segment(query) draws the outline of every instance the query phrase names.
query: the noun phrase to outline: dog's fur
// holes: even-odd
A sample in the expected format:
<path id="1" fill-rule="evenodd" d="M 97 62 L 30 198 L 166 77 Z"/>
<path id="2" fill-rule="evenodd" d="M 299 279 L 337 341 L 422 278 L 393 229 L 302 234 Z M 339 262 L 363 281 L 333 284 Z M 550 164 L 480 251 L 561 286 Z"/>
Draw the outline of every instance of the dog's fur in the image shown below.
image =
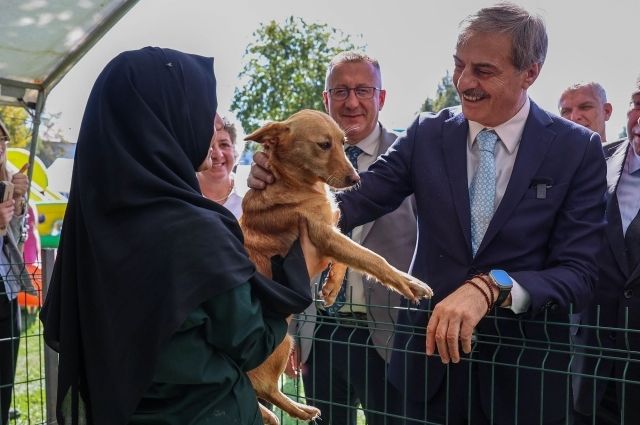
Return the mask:
<path id="1" fill-rule="evenodd" d="M 250 190 L 243 199 L 243 214 L 240 222 L 245 238 L 245 247 L 260 272 L 271 277 L 271 256 L 285 255 L 299 235 L 299 223 L 306 222 L 309 238 L 321 254 L 333 260 L 330 273 L 322 288 L 322 295 L 326 306 L 334 303 L 348 266 L 375 277 L 389 288 L 416 302 L 433 294 L 429 287 L 415 278 L 392 267 L 383 258 L 346 237 L 335 226 L 339 212 L 328 186 L 339 189 L 350 187 L 359 181 L 358 175 L 344 154 L 345 135 L 332 118 L 322 112 L 303 110 L 289 117 L 286 121 L 269 123 L 245 138 L 260 143 L 267 155 L 270 171 L 275 175 L 275 182 L 262 191 Z M 292 339 L 288 336 L 260 367 L 248 372 L 257 396 L 272 403 L 295 418 L 307 421 L 319 416 L 320 410 L 293 401 L 280 392 L 277 380 L 284 370 L 292 347 Z M 266 424 L 278 424 L 278 419 L 269 411 L 261 406 L 263 418 Z"/>

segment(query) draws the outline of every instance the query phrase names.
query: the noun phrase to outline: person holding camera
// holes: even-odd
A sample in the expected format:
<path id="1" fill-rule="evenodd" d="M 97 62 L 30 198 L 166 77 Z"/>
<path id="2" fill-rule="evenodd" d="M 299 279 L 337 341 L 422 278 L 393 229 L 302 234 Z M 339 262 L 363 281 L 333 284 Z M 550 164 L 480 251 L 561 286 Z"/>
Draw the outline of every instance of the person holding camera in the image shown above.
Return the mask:
<path id="1" fill-rule="evenodd" d="M 22 251 L 17 244 L 21 234 L 22 217 L 25 211 L 26 203 L 24 197 L 28 189 L 29 183 L 27 176 L 21 171 L 10 175 L 7 165 L 6 151 L 9 138 L 9 133 L 5 125 L 0 120 L 0 187 L 0 191 L 7 195 L 1 198 L 0 209 L 0 263 L 0 339 L 0 425 L 8 424 L 9 408 L 11 403 L 20 332 L 20 313 L 17 300 L 18 292 L 24 290 L 29 291 L 33 290 L 32 282 L 24 266 Z"/>

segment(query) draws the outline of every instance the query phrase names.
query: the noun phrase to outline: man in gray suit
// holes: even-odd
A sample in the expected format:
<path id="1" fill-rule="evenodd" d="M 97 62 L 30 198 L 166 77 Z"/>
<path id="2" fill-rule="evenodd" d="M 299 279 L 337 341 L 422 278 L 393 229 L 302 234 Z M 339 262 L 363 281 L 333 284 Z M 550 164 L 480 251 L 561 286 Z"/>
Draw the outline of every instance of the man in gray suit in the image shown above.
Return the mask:
<path id="1" fill-rule="evenodd" d="M 302 363 L 303 377 L 307 402 L 321 408 L 323 424 L 356 424 L 356 405 L 361 404 L 369 425 L 384 424 L 385 401 L 390 396 L 386 392 L 386 363 L 390 359 L 394 325 L 401 298 L 378 283 L 350 269 L 344 283 L 344 301 L 340 301 L 340 295 L 333 308 L 324 308 L 321 302 L 312 305 L 294 324 L 293 334 L 298 338 L 297 360 Z M 359 172 L 365 171 L 393 142 L 397 136 L 383 127 L 378 120 L 378 114 L 384 104 L 386 92 L 382 87 L 380 67 L 378 61 L 363 54 L 351 51 L 339 54 L 329 63 L 323 96 L 325 108 L 347 134 L 346 153 Z M 351 232 L 352 239 L 382 256 L 399 270 L 408 271 L 415 247 L 417 230 L 412 197 L 405 200 L 398 209 L 374 221 L 358 227 Z M 318 290 L 320 277 L 313 280 Z"/>

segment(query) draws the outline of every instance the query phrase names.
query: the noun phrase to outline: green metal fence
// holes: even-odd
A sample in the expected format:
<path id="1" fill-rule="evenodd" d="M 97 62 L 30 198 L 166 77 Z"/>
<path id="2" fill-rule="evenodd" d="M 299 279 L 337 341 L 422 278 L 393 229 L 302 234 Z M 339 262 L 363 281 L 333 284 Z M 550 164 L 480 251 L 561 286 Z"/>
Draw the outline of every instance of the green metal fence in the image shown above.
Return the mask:
<path id="1" fill-rule="evenodd" d="M 41 324 L 37 317 L 42 295 L 41 287 L 42 277 L 42 270 L 40 262 L 24 265 L 35 286 L 34 291 L 11 294 L 13 301 L 9 302 L 4 286 L 0 287 L 0 294 L 2 306 L 0 313 L 3 331 L 0 335 L 0 390 L 4 394 L 0 399 L 0 407 L 5 409 L 9 391 L 11 391 L 9 418 L 9 424 L 41 424 L 46 423 L 45 358 Z M 7 326 L 16 316 L 18 325 L 17 331 Z M 13 357 L 13 352 L 17 348 L 17 361 Z M 15 376 L 10 376 L 9 370 L 15 370 Z"/>
<path id="2" fill-rule="evenodd" d="M 632 348 L 640 336 L 640 330 L 578 324 L 576 318 L 565 321 L 552 320 L 544 316 L 537 320 L 500 317 L 492 314 L 483 320 L 483 326 L 479 327 L 474 336 L 472 353 L 463 357 L 461 364 L 466 364 L 471 372 L 475 367 L 484 367 L 492 371 L 488 376 L 491 382 L 488 396 L 491 407 L 498 391 L 504 391 L 503 382 L 497 382 L 493 371 L 507 368 L 514 372 L 515 381 L 510 383 L 515 393 L 514 401 L 519 402 L 518 389 L 527 384 L 528 371 L 541 372 L 539 400 L 545 400 L 550 397 L 562 399 L 567 417 L 563 422 L 570 425 L 573 407 L 572 387 L 574 380 L 581 379 L 593 382 L 610 382 L 616 384 L 623 392 L 640 387 L 638 376 L 632 376 L 629 371 L 640 366 L 640 352 Z M 19 351 L 11 407 L 18 415 L 11 418 L 9 424 L 55 424 L 53 410 L 56 367 L 54 354 L 44 346 L 37 308 L 29 307 L 20 309 L 22 329 L 18 339 Z M 307 398 L 302 379 L 283 376 L 281 380 L 283 392 L 293 399 L 313 405 L 323 402 L 331 408 L 356 406 L 356 420 L 351 425 L 363 425 L 367 414 L 374 413 L 389 425 L 447 423 L 447 416 L 444 421 L 432 421 L 427 408 L 426 418 L 406 423 L 402 411 L 389 411 L 386 400 L 379 404 L 367 406 L 367 411 L 355 399 L 342 404 L 329 397 L 323 400 Z M 340 327 L 349 334 L 375 327 L 387 329 L 393 325 L 391 321 L 372 323 L 366 316 L 358 315 L 340 317 Z M 317 327 L 308 336 L 301 333 L 294 335 L 299 343 L 306 339 L 310 343 L 321 341 L 331 344 L 342 344 L 348 350 L 362 348 L 366 344 L 345 339 L 334 341 L 331 336 L 322 340 Z M 469 388 L 449 388 L 450 366 L 445 369 L 446 399 L 451 401 L 451 409 L 460 409 L 455 400 L 471 394 L 474 379 L 470 371 Z M 418 327 L 396 327 L 393 332 L 396 337 L 403 335 L 405 339 L 424 338 L 424 326 Z M 575 343 L 574 334 L 594 329 L 598 336 L 598 343 L 588 346 Z M 312 326 L 327 319 L 324 315 L 306 313 L 295 316 L 298 325 L 305 324 Z M 391 341 L 383 348 L 394 351 L 396 356 L 424 356 L 424 350 L 392 347 Z M 546 422 L 544 406 L 541 401 L 538 408 L 526 413 L 533 424 Z M 399 390 L 389 386 L 385 397 L 402 400 L 413 388 L 406 387 Z M 49 252 L 45 254 L 43 267 L 35 269 L 34 273 L 42 273 L 46 282 L 54 254 Z M 589 373 L 576 373 L 577 363 L 586 359 L 592 360 L 595 366 Z M 291 418 L 276 407 L 275 411 L 283 425 L 305 423 Z M 616 377 L 600 377 L 606 367 L 613 363 L 622 372 Z M 505 347 L 517 350 L 518 355 L 508 362 L 501 359 L 500 351 Z M 500 334 L 501 323 L 516 324 L 519 333 Z M 624 349 L 610 347 L 609 341 L 613 332 L 624 341 Z M 331 359 L 331 367 L 352 368 L 344 358 Z M 552 376 L 561 377 L 562 385 L 551 385 L 544 380 Z M 640 409 L 640 400 L 635 403 L 623 402 L 622 409 Z M 494 422 L 497 412 L 491 409 L 487 413 L 490 423 Z M 592 416 L 589 423 L 602 424 L 600 416 Z M 533 352 L 539 360 L 535 365 L 527 360 Z M 530 334 L 531 326 L 535 326 L 538 338 L 533 340 Z M 463 407 L 471 417 L 474 409 L 470 403 Z M 566 336 L 562 341 L 550 337 L 560 332 Z M 591 395 L 595 407 L 596 394 L 595 385 Z M 612 418 L 613 423 L 625 423 L 623 417 L 619 419 Z M 329 379 L 329 372 L 317 379 Z M 364 305 L 364 309 L 383 306 Z M 386 386 L 386 382 L 376 382 L 375 385 Z M 553 360 L 559 354 L 564 361 Z M 328 424 L 320 418 L 316 424 Z M 427 386 L 428 376 L 421 377 Z M 515 416 L 512 423 L 521 423 Z M 448 411 L 445 415 L 453 414 L 458 411 Z M 9 339 L 3 338 L 0 342 L 7 343 Z M 406 370 L 407 376 L 414 371 Z M 488 351 L 493 354 L 481 356 Z M 333 422 L 334 425 L 347 422 Z M 370 361 L 363 357 L 362 362 Z"/>

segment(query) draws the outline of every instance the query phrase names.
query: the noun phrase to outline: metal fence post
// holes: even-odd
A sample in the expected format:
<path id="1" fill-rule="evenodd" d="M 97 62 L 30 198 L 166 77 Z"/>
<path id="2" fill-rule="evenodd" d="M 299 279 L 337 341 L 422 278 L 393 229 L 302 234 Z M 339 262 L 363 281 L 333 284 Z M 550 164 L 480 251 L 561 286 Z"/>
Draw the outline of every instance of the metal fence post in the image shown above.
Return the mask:
<path id="1" fill-rule="evenodd" d="M 56 415 L 56 401 L 58 377 L 58 354 L 47 346 L 45 344 L 44 353 L 46 404 L 46 410 L 47 424 L 57 424 Z M 41 250 L 42 266 L 42 274 L 43 290 L 42 298 L 45 299 L 51 278 L 54 264 L 56 249 L 45 249 Z"/>

